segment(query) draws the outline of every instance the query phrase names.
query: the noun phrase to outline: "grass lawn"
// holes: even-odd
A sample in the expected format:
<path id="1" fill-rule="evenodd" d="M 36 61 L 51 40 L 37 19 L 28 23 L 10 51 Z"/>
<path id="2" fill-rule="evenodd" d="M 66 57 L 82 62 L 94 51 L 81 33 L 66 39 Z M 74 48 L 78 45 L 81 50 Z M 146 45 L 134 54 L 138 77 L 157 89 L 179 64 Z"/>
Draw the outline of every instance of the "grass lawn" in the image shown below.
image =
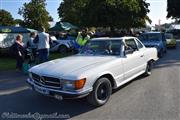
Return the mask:
<path id="1" fill-rule="evenodd" d="M 12 58 L 6 57 L 0 57 L 0 71 L 15 70 L 16 64 L 16 60 Z M 59 53 L 50 53 L 49 59 L 51 60 L 64 57 L 71 55 L 71 53 L 70 53 L 63 55 Z"/>
<path id="2" fill-rule="evenodd" d="M 15 69 L 16 64 L 16 60 L 12 58 L 0 58 L 0 71 L 13 70 Z"/>

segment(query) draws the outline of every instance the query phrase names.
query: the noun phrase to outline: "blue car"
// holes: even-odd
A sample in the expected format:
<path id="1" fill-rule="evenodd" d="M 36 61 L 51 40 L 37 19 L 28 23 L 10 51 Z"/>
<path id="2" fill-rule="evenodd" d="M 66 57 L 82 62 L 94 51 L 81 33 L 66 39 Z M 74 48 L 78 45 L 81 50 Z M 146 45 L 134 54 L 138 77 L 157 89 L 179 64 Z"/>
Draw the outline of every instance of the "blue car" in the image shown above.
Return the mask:
<path id="1" fill-rule="evenodd" d="M 159 58 L 163 57 L 164 53 L 166 53 L 167 49 L 166 45 L 166 41 L 165 34 L 160 32 L 149 32 L 145 33 L 142 33 L 139 37 L 139 38 L 143 43 L 146 47 L 156 47 L 158 52 L 158 56 Z"/>

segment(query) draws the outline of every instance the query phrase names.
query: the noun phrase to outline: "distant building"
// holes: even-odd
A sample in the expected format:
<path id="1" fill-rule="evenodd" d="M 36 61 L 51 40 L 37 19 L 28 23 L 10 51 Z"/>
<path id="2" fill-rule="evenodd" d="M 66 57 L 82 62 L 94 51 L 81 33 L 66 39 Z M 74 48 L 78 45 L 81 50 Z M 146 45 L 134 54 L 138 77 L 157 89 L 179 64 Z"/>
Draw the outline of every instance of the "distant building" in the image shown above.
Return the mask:
<path id="1" fill-rule="evenodd" d="M 172 24 L 170 28 L 173 29 L 180 29 L 180 24 L 173 24 L 173 26 Z"/>

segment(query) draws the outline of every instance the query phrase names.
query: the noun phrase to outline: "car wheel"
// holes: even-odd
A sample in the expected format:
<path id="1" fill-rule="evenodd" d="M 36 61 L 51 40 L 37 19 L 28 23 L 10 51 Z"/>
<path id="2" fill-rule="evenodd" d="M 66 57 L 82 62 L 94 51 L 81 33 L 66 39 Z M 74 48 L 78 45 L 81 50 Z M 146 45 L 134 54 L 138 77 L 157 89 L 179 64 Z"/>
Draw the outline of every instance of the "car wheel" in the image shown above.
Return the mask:
<path id="1" fill-rule="evenodd" d="M 62 54 L 67 53 L 68 50 L 66 46 L 62 45 L 61 46 L 60 45 L 58 49 L 59 53 L 64 53 Z"/>
<path id="2" fill-rule="evenodd" d="M 167 47 L 164 52 L 165 53 L 167 53 Z"/>
<path id="3" fill-rule="evenodd" d="M 101 106 L 105 104 L 109 99 L 111 95 L 112 91 L 111 81 L 110 83 L 109 79 L 105 78 L 101 78 L 94 84 L 93 89 L 93 90 L 87 97 L 87 99 L 89 103 L 95 106 Z"/>
<path id="4" fill-rule="evenodd" d="M 153 65 L 153 62 L 151 61 L 150 60 L 147 64 L 145 73 L 143 74 L 146 76 L 152 75 L 151 74 L 152 69 Z"/>
<path id="5" fill-rule="evenodd" d="M 158 57 L 161 58 L 163 57 L 163 50 L 160 50 L 159 54 L 158 52 Z"/>

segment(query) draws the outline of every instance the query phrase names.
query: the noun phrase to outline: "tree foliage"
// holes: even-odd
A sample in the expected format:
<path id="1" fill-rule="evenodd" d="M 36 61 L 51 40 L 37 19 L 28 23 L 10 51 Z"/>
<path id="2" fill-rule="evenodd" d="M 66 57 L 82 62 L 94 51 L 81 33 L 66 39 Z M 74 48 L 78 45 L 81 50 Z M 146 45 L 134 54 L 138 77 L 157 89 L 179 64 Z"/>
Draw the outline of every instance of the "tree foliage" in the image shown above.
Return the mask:
<path id="1" fill-rule="evenodd" d="M 24 24 L 23 20 L 19 19 L 16 19 L 14 20 L 15 24 L 22 26 L 24 26 Z"/>
<path id="2" fill-rule="evenodd" d="M 180 0 L 167 0 L 167 13 L 168 11 L 167 18 L 168 18 L 172 17 L 173 19 L 180 20 Z"/>
<path id="3" fill-rule="evenodd" d="M 81 26 L 93 27 L 91 26 L 98 27 L 116 27 L 123 28 L 140 27 L 145 25 L 146 24 L 146 20 L 150 22 L 150 20 L 147 14 L 149 11 L 148 6 L 150 5 L 144 1 L 146 0 L 64 0 L 60 5 L 58 9 L 59 16 L 63 22 L 64 21 L 68 22 Z"/>
<path id="4" fill-rule="evenodd" d="M 24 20 L 23 22 L 25 26 L 26 27 L 34 29 L 38 29 L 42 27 L 42 26 L 46 28 L 47 30 L 49 27 L 49 26 L 48 22 L 53 20 L 52 19 L 52 18 L 47 11 L 45 7 L 46 5 L 45 0 L 32 0 L 28 3 L 24 3 L 23 7 L 19 9 L 19 14 L 23 16 Z"/>
<path id="5" fill-rule="evenodd" d="M 5 10 L 1 9 L 0 10 L 0 25 L 5 26 L 11 26 L 15 24 L 14 20 L 11 14 L 9 14 L 11 13 Z"/>

